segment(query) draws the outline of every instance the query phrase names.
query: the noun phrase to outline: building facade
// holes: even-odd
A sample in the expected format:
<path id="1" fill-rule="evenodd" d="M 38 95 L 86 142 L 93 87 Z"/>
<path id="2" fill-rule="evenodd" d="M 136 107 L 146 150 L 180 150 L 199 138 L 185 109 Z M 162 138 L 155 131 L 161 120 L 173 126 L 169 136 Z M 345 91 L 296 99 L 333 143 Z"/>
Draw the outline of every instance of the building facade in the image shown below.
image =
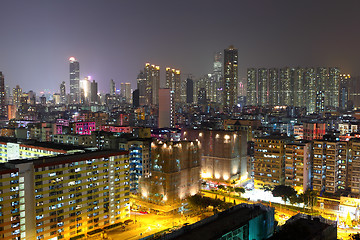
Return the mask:
<path id="1" fill-rule="evenodd" d="M 64 156 L 58 156 L 33 160 L 14 160 L 2 165 L 0 172 L 3 180 L 2 189 L 3 206 L 0 210 L 3 224 L 1 234 L 3 239 L 13 239 L 17 237 L 23 239 L 70 239 L 76 237 L 86 236 L 87 232 L 98 229 L 127 220 L 130 216 L 129 205 L 128 168 L 128 152 L 122 151 L 97 151 Z"/>

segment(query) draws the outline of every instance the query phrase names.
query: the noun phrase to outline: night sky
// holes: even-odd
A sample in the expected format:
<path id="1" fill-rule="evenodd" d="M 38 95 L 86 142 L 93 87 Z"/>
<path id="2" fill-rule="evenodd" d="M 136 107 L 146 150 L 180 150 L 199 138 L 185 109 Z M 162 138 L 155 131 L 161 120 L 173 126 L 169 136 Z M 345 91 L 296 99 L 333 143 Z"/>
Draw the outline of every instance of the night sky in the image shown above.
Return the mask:
<path id="1" fill-rule="evenodd" d="M 110 78 L 113 78 L 119 87 L 121 82 L 132 82 L 132 88 L 136 89 L 136 78 L 146 61 L 161 66 L 162 81 L 164 81 L 164 69 L 168 66 L 180 69 L 183 75 L 192 73 L 196 78 L 212 71 L 213 54 L 233 44 L 239 51 L 239 63 L 240 79 L 245 77 L 246 67 L 317 66 L 339 66 L 343 72 L 360 75 L 360 1 L 318 1 L 288 0 L 208 1 L 169 1 L 81 0 L 26 0 L 22 1 L 0 0 L 0 71 L 4 72 L 6 85 L 13 87 L 18 84 L 26 91 L 33 90 L 38 92 L 45 89 L 58 92 L 60 82 L 66 81 L 68 92 L 69 82 L 69 56 L 75 56 L 80 63 L 80 77 L 90 75 L 97 81 L 101 92 L 109 92 Z"/>

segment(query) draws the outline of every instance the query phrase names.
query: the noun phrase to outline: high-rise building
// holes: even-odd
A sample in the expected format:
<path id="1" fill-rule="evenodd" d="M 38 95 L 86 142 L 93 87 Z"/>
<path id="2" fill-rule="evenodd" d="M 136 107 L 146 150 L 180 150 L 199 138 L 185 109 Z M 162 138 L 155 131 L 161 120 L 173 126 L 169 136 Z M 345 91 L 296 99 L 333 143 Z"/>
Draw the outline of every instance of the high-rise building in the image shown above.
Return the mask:
<path id="1" fill-rule="evenodd" d="M 90 98 L 90 94 L 91 88 L 90 84 L 91 76 L 88 76 L 81 80 L 80 81 L 80 103 L 88 103 Z"/>
<path id="2" fill-rule="evenodd" d="M 15 89 L 14 87 L 13 90 L 13 105 L 15 105 L 16 109 L 20 106 L 21 102 L 22 92 L 22 90 L 19 85 L 16 85 Z"/>
<path id="3" fill-rule="evenodd" d="M 317 113 L 321 113 L 325 111 L 325 96 L 324 92 L 320 90 L 316 92 L 316 101 L 315 112 Z"/>
<path id="4" fill-rule="evenodd" d="M 193 99 L 194 95 L 194 91 L 193 80 L 189 78 L 187 78 L 186 83 L 186 103 L 191 104 L 194 102 Z"/>
<path id="5" fill-rule="evenodd" d="M 2 229 L 1 233 L 3 239 L 69 239 L 81 237 L 92 231 L 123 222 L 130 218 L 130 211 L 128 179 L 129 163 L 128 151 L 95 151 L 75 154 L 42 157 L 35 159 L 12 160 L 0 166 L 0 173 L 2 181 L 0 191 L 8 194 L 2 194 L 2 206 L 0 210 L 0 216 L 6 216 L 5 221 L 2 221 Z"/>
<path id="6" fill-rule="evenodd" d="M 207 93 L 205 88 L 200 88 L 197 95 L 197 103 L 201 105 L 206 105 L 207 103 Z"/>
<path id="7" fill-rule="evenodd" d="M 177 104 L 181 102 L 181 86 L 180 70 L 172 69 L 168 67 L 166 69 L 166 88 L 172 89 L 170 90 L 174 92 L 174 100 L 175 104 Z"/>
<path id="8" fill-rule="evenodd" d="M 313 189 L 319 192 L 325 191 L 333 194 L 339 190 L 345 190 L 346 184 L 347 165 L 348 151 L 347 142 L 318 140 L 313 142 L 313 173 L 312 171 L 313 179 Z"/>
<path id="9" fill-rule="evenodd" d="M 65 103 L 67 102 L 66 99 L 66 88 L 65 81 L 63 81 L 60 85 L 60 99 L 61 103 Z"/>
<path id="10" fill-rule="evenodd" d="M 256 69 L 252 68 L 248 68 L 250 69 L 247 69 L 247 105 L 256 106 L 257 104 L 258 99 L 257 96 L 257 78 Z"/>
<path id="11" fill-rule="evenodd" d="M 284 184 L 285 172 L 285 146 L 288 140 L 287 138 L 274 136 L 267 136 L 269 137 L 257 138 L 255 139 L 254 148 L 254 183 L 256 187 L 260 188 L 266 186 L 275 187 L 273 186 Z"/>
<path id="12" fill-rule="evenodd" d="M 93 103 L 98 103 L 98 83 L 93 80 L 90 85 L 90 102 Z"/>
<path id="13" fill-rule="evenodd" d="M 350 74 L 342 74 L 340 75 L 339 94 L 339 108 L 342 110 L 346 110 L 350 107 L 348 103 L 349 101 L 349 88 Z"/>
<path id="14" fill-rule="evenodd" d="M 120 92 L 121 97 L 123 102 L 130 103 L 131 103 L 131 83 L 121 83 Z"/>
<path id="15" fill-rule="evenodd" d="M 160 66 L 150 65 L 150 63 L 146 63 L 145 66 L 144 71 L 144 75 L 146 84 L 145 95 L 145 105 L 150 105 L 157 106 L 159 103 L 159 98 L 160 78 Z"/>
<path id="16" fill-rule="evenodd" d="M 125 97 L 126 103 L 129 103 L 130 104 L 132 99 L 131 98 L 131 83 L 125 83 Z"/>
<path id="17" fill-rule="evenodd" d="M 80 74 L 79 63 L 74 57 L 70 57 L 69 59 L 70 63 L 70 95 L 71 103 L 79 103 L 80 101 Z"/>
<path id="18" fill-rule="evenodd" d="M 110 79 L 110 95 L 112 96 L 116 95 L 116 85 L 113 79 Z"/>
<path id="19" fill-rule="evenodd" d="M 340 72 L 339 68 L 335 67 L 330 67 L 329 70 L 329 107 L 336 110 L 339 106 L 339 92 L 340 76 Z"/>
<path id="20" fill-rule="evenodd" d="M 280 69 L 280 101 L 281 105 L 290 106 L 294 105 L 293 104 L 293 91 L 291 73 L 292 72 L 290 68 L 289 67 L 285 67 Z"/>
<path id="21" fill-rule="evenodd" d="M 285 146 L 285 185 L 293 186 L 296 191 L 300 193 L 300 192 L 304 192 L 311 187 L 311 160 L 312 142 L 308 141 L 303 142 L 298 142 L 287 144 Z"/>
<path id="22" fill-rule="evenodd" d="M 355 77 L 351 76 L 351 77 L 349 80 L 349 102 L 351 105 L 355 110 L 360 108 L 360 78 L 359 76 Z"/>
<path id="23" fill-rule="evenodd" d="M 293 71 L 293 79 L 294 85 L 293 83 L 294 89 L 294 93 L 293 102 L 294 106 L 299 107 L 305 107 L 306 103 L 305 102 L 306 99 L 305 94 L 307 89 L 306 88 L 304 81 L 304 69 L 299 67 Z"/>
<path id="24" fill-rule="evenodd" d="M 265 106 L 269 104 L 269 101 L 268 96 L 269 98 L 268 85 L 269 82 L 268 77 L 268 70 L 265 68 L 260 68 L 262 69 L 258 69 L 258 105 L 263 106 Z"/>
<path id="25" fill-rule="evenodd" d="M 140 106 L 139 101 L 139 89 L 135 89 L 133 92 L 133 101 L 132 99 L 133 106 L 134 108 L 138 108 Z"/>
<path id="26" fill-rule="evenodd" d="M 145 105 L 146 101 L 146 80 L 145 75 L 143 71 L 140 71 L 137 78 L 137 88 L 139 91 L 139 106 L 141 106 Z"/>
<path id="27" fill-rule="evenodd" d="M 7 105 L 6 100 L 5 85 L 4 76 L 2 72 L 0 72 L 0 118 L 6 118 L 7 116 Z"/>
<path id="28" fill-rule="evenodd" d="M 159 124 L 159 128 L 167 128 L 174 127 L 174 118 L 173 120 L 174 114 L 173 112 L 174 110 L 173 96 L 174 92 L 171 89 L 167 88 L 163 89 L 159 89 L 159 118 L 158 122 Z"/>
<path id="29" fill-rule="evenodd" d="M 328 72 L 326 67 L 320 67 L 316 68 L 316 93 L 319 94 L 319 92 L 322 92 L 324 96 L 324 104 L 325 106 L 329 106 L 329 93 L 330 88 L 329 87 L 328 76 Z"/>
<path id="30" fill-rule="evenodd" d="M 221 103 L 223 100 L 222 94 L 223 90 L 222 92 L 223 85 L 222 87 L 223 71 L 223 56 L 222 52 L 217 52 L 216 54 L 215 52 L 213 67 L 213 83 L 215 91 L 214 92 L 215 98 L 210 100 L 213 102 Z"/>
<path id="31" fill-rule="evenodd" d="M 305 70 L 304 77 L 304 81 L 307 88 L 305 96 L 306 96 L 306 104 L 307 112 L 308 112 L 312 113 L 316 111 L 316 89 L 317 91 L 316 84 L 316 76 L 315 69 L 313 68 L 308 68 Z"/>
<path id="32" fill-rule="evenodd" d="M 279 84 L 279 70 L 276 68 L 272 68 L 270 69 L 269 70 L 269 104 L 273 106 L 275 106 L 280 105 L 279 94 L 280 85 Z"/>
<path id="33" fill-rule="evenodd" d="M 232 111 L 233 107 L 235 107 L 237 103 L 237 99 L 238 71 L 238 50 L 236 49 L 232 46 L 228 47 L 230 48 L 224 50 L 224 68 L 223 91 L 223 103 L 224 111 Z"/>

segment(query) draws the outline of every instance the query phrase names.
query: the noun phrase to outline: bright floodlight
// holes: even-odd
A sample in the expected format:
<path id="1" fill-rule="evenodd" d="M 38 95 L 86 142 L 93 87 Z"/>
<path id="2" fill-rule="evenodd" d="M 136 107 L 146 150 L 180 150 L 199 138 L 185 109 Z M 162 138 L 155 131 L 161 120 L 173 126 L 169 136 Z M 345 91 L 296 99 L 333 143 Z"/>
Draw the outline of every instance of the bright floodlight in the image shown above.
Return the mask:
<path id="1" fill-rule="evenodd" d="M 76 61 L 77 60 L 73 57 L 71 57 L 70 56 L 69 61 L 74 62 L 72 61 Z"/>

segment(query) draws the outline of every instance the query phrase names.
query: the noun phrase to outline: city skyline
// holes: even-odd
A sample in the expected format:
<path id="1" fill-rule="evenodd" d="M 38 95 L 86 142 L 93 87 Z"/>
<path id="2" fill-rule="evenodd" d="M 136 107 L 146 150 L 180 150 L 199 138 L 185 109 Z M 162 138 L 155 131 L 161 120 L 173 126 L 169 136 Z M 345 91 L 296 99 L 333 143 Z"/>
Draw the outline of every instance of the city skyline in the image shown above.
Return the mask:
<path id="1" fill-rule="evenodd" d="M 344 72 L 356 76 L 360 74 L 357 68 L 360 62 L 356 54 L 358 47 L 356 43 L 360 38 L 360 34 L 355 31 L 359 21 L 356 17 L 356 10 L 359 4 L 354 1 L 340 5 L 333 1 L 329 1 L 290 3 L 285 1 L 259 2 L 231 2 L 227 5 L 215 2 L 177 3 L 171 12 L 165 10 L 170 6 L 162 1 L 151 3 L 146 2 L 124 3 L 109 1 L 105 4 L 99 4 L 94 1 L 78 1 L 69 5 L 69 1 L 43 3 L 39 1 L 16 3 L 4 1 L 2 5 L 3 13 L 0 18 L 2 33 L 0 48 L 2 55 L 0 59 L 0 69 L 5 77 L 5 84 L 12 88 L 18 85 L 26 91 L 33 90 L 37 92 L 49 89 L 53 92 L 59 92 L 59 84 L 65 81 L 69 92 L 68 58 L 74 56 L 81 64 L 80 79 L 90 75 L 98 82 L 100 92 L 109 92 L 109 81 L 113 78 L 117 86 L 122 82 L 129 82 L 135 90 L 137 75 L 147 61 L 160 66 L 161 82 L 165 82 L 165 67 L 171 66 L 181 70 L 183 80 L 191 73 L 196 79 L 212 71 L 214 54 L 232 45 L 239 50 L 239 81 L 246 82 L 246 69 L 250 67 L 261 68 L 292 66 L 328 66 L 338 67 Z"/>

